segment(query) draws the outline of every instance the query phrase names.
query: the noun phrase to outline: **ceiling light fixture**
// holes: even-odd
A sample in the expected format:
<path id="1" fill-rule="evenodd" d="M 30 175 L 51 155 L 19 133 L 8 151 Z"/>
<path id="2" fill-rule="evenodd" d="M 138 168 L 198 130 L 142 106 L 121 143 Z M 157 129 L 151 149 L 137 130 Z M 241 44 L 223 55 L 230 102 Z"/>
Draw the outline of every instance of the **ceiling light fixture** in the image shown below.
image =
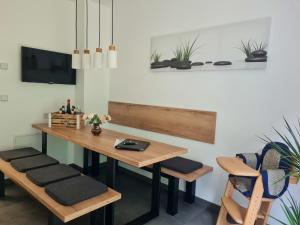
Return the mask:
<path id="1" fill-rule="evenodd" d="M 108 57 L 108 67 L 112 69 L 117 68 L 118 66 L 117 53 L 116 46 L 114 44 L 114 0 L 112 0 L 112 30 L 111 45 L 109 46 Z"/>
<path id="2" fill-rule="evenodd" d="M 103 51 L 101 47 L 101 0 L 99 0 L 99 35 L 98 33 L 99 37 L 98 48 L 96 48 L 96 51 L 94 55 L 94 66 L 97 70 L 98 69 L 102 68 L 102 53 Z"/>
<path id="3" fill-rule="evenodd" d="M 90 50 L 88 48 L 88 21 L 89 23 L 88 19 L 89 15 L 88 0 L 86 0 L 86 30 L 86 45 L 84 51 L 84 53 L 82 57 L 82 68 L 85 69 L 90 69 L 91 65 L 91 57 Z"/>
<path id="4" fill-rule="evenodd" d="M 80 52 L 78 48 L 78 0 L 76 0 L 76 8 L 75 25 L 75 30 L 76 38 L 75 36 L 76 47 L 74 51 L 73 50 L 72 59 L 72 68 L 75 69 L 81 69 L 81 57 Z"/>

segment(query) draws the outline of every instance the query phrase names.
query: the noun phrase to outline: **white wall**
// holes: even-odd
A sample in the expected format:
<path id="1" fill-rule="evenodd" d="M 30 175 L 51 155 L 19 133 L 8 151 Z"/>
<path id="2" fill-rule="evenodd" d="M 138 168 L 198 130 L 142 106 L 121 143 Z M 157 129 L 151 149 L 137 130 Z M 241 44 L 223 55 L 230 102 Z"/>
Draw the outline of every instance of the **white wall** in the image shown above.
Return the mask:
<path id="1" fill-rule="evenodd" d="M 300 68 L 298 53 L 300 49 L 300 29 L 297 23 L 300 19 L 300 2 L 296 0 L 269 0 L 261 1 L 231 0 L 227 1 L 213 0 L 150 0 L 128 0 L 116 2 L 116 36 L 119 53 L 119 68 L 111 72 L 110 85 L 110 100 L 156 105 L 216 111 L 218 113 L 217 124 L 216 143 L 213 145 L 117 126 L 113 126 L 117 129 L 189 148 L 189 153 L 185 156 L 214 166 L 215 170 L 212 174 L 205 177 L 197 183 L 197 196 L 219 204 L 223 192 L 227 176 L 217 165 L 215 161 L 216 157 L 222 155 L 234 156 L 237 152 L 254 152 L 260 150 L 263 144 L 256 136 L 266 134 L 272 136 L 272 125 L 282 128 L 282 115 L 292 119 L 296 118 L 300 110 L 298 88 L 300 80 L 299 74 Z M 150 42 L 150 37 L 166 34 L 194 30 L 200 28 L 236 22 L 268 16 L 272 17 L 271 37 L 269 47 L 269 62 L 266 70 L 256 71 L 228 71 L 181 73 L 153 73 L 149 70 Z M 273 215 L 283 215 L 277 203 L 273 208 Z M 297 194 L 299 200 L 299 184 L 297 188 L 291 187 L 292 191 Z"/>
<path id="2" fill-rule="evenodd" d="M 14 0 L 0 0 L 0 25 L 1 29 L 0 36 L 0 62 L 5 62 L 9 64 L 8 71 L 0 70 L 0 94 L 7 94 L 10 100 L 6 103 L 0 102 L 0 147 L 3 149 L 14 147 L 16 139 L 17 145 L 23 145 L 29 141 L 35 142 L 35 139 L 27 135 L 38 132 L 31 128 L 31 124 L 44 121 L 44 113 L 57 110 L 64 101 L 69 98 L 75 100 L 75 87 L 66 85 L 56 85 L 25 83 L 21 83 L 21 75 L 20 46 L 26 46 L 62 52 L 71 53 L 74 47 L 74 17 L 75 5 L 73 1 L 50 0 L 28 0 L 24 1 Z M 63 161 L 69 161 L 67 151 L 61 151 L 61 148 L 69 148 L 68 144 L 62 141 L 55 140 L 55 145 L 50 145 L 53 149 L 51 152 Z M 48 141 L 52 143 L 53 137 Z M 25 142 L 19 141 L 24 140 Z"/>

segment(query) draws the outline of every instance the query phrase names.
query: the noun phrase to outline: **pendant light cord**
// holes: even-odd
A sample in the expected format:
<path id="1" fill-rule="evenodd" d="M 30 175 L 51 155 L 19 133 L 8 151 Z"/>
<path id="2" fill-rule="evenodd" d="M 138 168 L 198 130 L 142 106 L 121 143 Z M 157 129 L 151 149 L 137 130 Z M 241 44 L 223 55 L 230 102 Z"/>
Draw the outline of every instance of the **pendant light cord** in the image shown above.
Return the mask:
<path id="1" fill-rule="evenodd" d="M 112 46 L 114 43 L 114 0 L 112 0 Z"/>
<path id="2" fill-rule="evenodd" d="M 89 23 L 88 18 L 88 11 L 89 13 L 88 6 L 88 0 L 86 0 L 86 49 L 88 49 L 88 21 Z"/>
<path id="3" fill-rule="evenodd" d="M 101 45 L 101 0 L 99 0 L 99 46 L 98 46 L 100 49 Z"/>
<path id="4" fill-rule="evenodd" d="M 76 11 L 75 24 L 76 22 L 75 27 L 75 31 L 76 35 L 75 39 L 76 45 L 76 51 L 78 48 L 78 0 L 76 0 Z"/>

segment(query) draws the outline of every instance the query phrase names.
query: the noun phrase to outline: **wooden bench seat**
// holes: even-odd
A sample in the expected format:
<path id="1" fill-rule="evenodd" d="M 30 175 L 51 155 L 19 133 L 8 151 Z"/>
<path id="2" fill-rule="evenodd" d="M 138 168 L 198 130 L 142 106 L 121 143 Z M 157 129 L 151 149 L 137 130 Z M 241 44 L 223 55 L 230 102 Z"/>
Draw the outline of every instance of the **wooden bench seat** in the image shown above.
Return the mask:
<path id="1" fill-rule="evenodd" d="M 178 207 L 179 187 L 179 180 L 181 179 L 185 181 L 186 190 L 185 191 L 185 198 L 184 196 L 185 201 L 191 204 L 194 203 L 195 199 L 196 181 L 203 176 L 213 171 L 213 167 L 205 165 L 203 165 L 203 167 L 192 172 L 187 174 L 182 173 L 169 169 L 162 167 L 161 170 L 162 176 L 166 177 L 168 180 L 168 196 L 167 209 L 167 213 L 171 215 L 176 215 L 178 212 Z M 152 170 L 152 166 L 149 166 L 144 169 L 151 172 Z"/>
<path id="2" fill-rule="evenodd" d="M 15 183 L 24 189 L 44 206 L 60 220 L 64 223 L 66 223 L 89 213 L 95 212 L 99 209 L 104 207 L 120 199 L 121 199 L 121 194 L 111 189 L 110 189 L 105 193 L 85 201 L 79 203 L 72 206 L 64 206 L 58 203 L 45 193 L 45 189 L 34 184 L 27 178 L 25 173 L 18 172 L 9 163 L 4 161 L 5 160 L 0 159 L 0 197 L 4 197 L 4 174 L 8 177 Z"/>
<path id="3" fill-rule="evenodd" d="M 213 171 L 213 167 L 212 167 L 205 165 L 200 169 L 196 170 L 188 174 L 178 173 L 180 172 L 175 171 L 165 168 L 162 167 L 161 172 L 162 170 L 162 173 L 181 179 L 187 182 L 193 182 L 200 178 L 201 177 Z"/>

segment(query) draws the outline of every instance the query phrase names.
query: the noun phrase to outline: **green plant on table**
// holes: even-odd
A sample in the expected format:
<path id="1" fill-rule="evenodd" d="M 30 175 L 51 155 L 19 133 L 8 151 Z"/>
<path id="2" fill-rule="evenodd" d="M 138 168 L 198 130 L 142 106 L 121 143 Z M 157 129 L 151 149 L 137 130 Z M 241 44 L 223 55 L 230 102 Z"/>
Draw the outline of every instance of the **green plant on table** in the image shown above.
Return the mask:
<path id="1" fill-rule="evenodd" d="M 283 225 L 299 225 L 300 223 L 300 202 L 296 202 L 296 201 L 290 193 L 285 202 L 283 199 L 280 199 L 282 204 L 281 203 L 281 207 L 287 219 L 288 223 L 288 224 L 272 216 L 269 216 L 273 219 Z"/>
<path id="2" fill-rule="evenodd" d="M 88 114 L 84 114 L 82 118 L 88 122 L 88 124 L 93 125 L 98 125 L 111 121 L 111 116 L 109 115 L 100 115 L 92 113 Z"/>

